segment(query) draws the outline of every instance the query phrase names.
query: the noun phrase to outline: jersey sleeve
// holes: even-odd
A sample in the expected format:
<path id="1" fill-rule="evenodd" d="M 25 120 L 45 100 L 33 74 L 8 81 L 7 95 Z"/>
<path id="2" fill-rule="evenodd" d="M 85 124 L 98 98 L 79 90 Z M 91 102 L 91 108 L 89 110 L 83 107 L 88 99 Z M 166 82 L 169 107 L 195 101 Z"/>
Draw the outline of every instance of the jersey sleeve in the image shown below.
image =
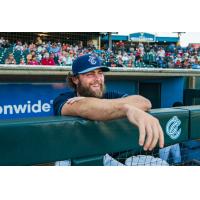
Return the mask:
<path id="1" fill-rule="evenodd" d="M 61 114 L 61 110 L 63 106 L 67 101 L 69 99 L 75 97 L 74 93 L 68 92 L 67 93 L 61 94 L 56 98 L 54 100 L 53 105 L 54 115 L 60 116 Z"/>

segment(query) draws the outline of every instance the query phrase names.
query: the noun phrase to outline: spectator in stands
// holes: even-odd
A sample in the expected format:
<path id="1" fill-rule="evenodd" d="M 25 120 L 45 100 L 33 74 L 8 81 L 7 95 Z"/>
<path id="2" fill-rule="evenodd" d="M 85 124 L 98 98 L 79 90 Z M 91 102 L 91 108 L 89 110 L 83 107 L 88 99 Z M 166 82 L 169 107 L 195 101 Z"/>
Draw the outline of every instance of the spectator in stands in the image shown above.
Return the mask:
<path id="1" fill-rule="evenodd" d="M 37 37 L 36 41 L 36 45 L 42 45 L 42 39 L 39 37 Z"/>
<path id="2" fill-rule="evenodd" d="M 68 80 L 70 85 L 73 87 L 74 91 L 72 92 L 67 92 L 57 97 L 54 101 L 54 111 L 55 115 L 62 115 L 77 116 L 92 120 L 102 121 L 106 121 L 126 117 L 132 124 L 136 125 L 139 129 L 139 145 L 144 146 L 144 150 L 152 150 L 156 145 L 159 140 L 159 146 L 162 148 L 164 144 L 164 139 L 163 132 L 160 125 L 158 120 L 151 115 L 145 112 L 151 108 L 151 104 L 148 100 L 141 96 L 136 95 L 130 96 L 126 94 L 120 94 L 116 92 L 105 92 L 104 80 L 104 76 L 103 71 L 109 71 L 108 67 L 102 67 L 98 57 L 94 56 L 90 54 L 86 54 L 86 55 L 78 57 L 73 63 L 72 68 L 73 75 L 69 75 Z"/>
<path id="3" fill-rule="evenodd" d="M 36 51 L 36 45 L 32 42 L 29 46 L 29 52 L 34 51 Z"/>
<path id="4" fill-rule="evenodd" d="M 58 61 L 60 65 L 64 66 L 67 65 L 67 52 L 66 51 L 62 51 L 62 52 L 59 56 L 59 57 Z"/>
<path id="5" fill-rule="evenodd" d="M 10 47 L 10 43 L 9 40 L 4 40 L 3 38 L 3 44 L 2 42 L 1 47 L 5 48 L 9 48 Z"/>
<path id="6" fill-rule="evenodd" d="M 16 64 L 16 61 L 12 53 L 10 53 L 8 57 L 5 61 L 5 64 Z"/>
<path id="7" fill-rule="evenodd" d="M 27 63 L 29 63 L 32 59 L 32 54 L 28 54 L 26 58 L 27 58 Z"/>
<path id="8" fill-rule="evenodd" d="M 70 51 L 68 55 L 67 54 L 67 59 L 66 64 L 68 65 L 72 65 L 72 63 L 74 59 L 73 51 Z"/>
<path id="9" fill-rule="evenodd" d="M 46 51 L 45 44 L 45 43 L 41 45 L 38 45 L 37 50 L 38 53 L 42 53 Z"/>
<path id="10" fill-rule="evenodd" d="M 183 68 L 190 68 L 191 65 L 188 58 L 185 58 L 184 62 L 183 60 Z"/>
<path id="11" fill-rule="evenodd" d="M 118 59 L 122 59 L 122 55 L 121 51 L 118 51 L 118 53 L 116 57 Z"/>
<path id="12" fill-rule="evenodd" d="M 135 54 L 136 58 L 141 57 L 141 55 L 142 57 L 141 52 L 139 48 L 136 48 L 136 53 Z"/>
<path id="13" fill-rule="evenodd" d="M 132 60 L 133 63 L 135 60 L 135 55 L 131 52 L 129 56 L 129 60 Z"/>
<path id="14" fill-rule="evenodd" d="M 118 59 L 117 65 L 115 66 L 119 67 L 123 67 L 123 61 L 121 57 Z"/>
<path id="15" fill-rule="evenodd" d="M 134 63 L 132 59 L 129 59 L 128 62 L 127 67 L 131 67 L 129 68 L 134 67 Z"/>
<path id="16" fill-rule="evenodd" d="M 197 55 L 198 61 L 200 61 L 200 52 L 198 52 Z M 200 47 L 198 50 L 200 51 Z"/>
<path id="17" fill-rule="evenodd" d="M 163 48 L 159 48 L 158 53 L 157 51 L 157 56 L 163 59 L 165 56 L 165 50 Z"/>
<path id="18" fill-rule="evenodd" d="M 55 62 L 53 58 L 49 56 L 49 53 L 45 53 L 43 58 L 41 62 L 42 65 L 55 65 Z"/>
<path id="19" fill-rule="evenodd" d="M 125 49 L 125 45 L 123 41 L 121 40 L 120 40 L 117 45 L 118 49 L 123 53 Z"/>
<path id="20" fill-rule="evenodd" d="M 65 43 L 63 43 L 62 46 L 62 51 L 67 51 L 68 45 Z"/>
<path id="21" fill-rule="evenodd" d="M 37 62 L 40 63 L 41 63 L 41 61 L 45 52 L 45 51 L 40 52 L 42 53 L 37 53 L 36 58 Z"/>
<path id="22" fill-rule="evenodd" d="M 58 53 L 61 49 L 61 48 L 60 44 L 52 43 L 54 44 L 50 45 L 49 50 L 50 53 Z"/>
<path id="23" fill-rule="evenodd" d="M 32 58 L 28 63 L 30 65 L 39 65 L 38 61 L 37 63 L 36 55 L 33 55 Z"/>
<path id="24" fill-rule="evenodd" d="M 28 51 L 28 45 L 29 44 L 25 43 L 22 45 L 23 49 L 22 48 L 23 53 L 26 51 Z"/>
<path id="25" fill-rule="evenodd" d="M 167 65 L 168 67 L 169 68 L 175 68 L 175 65 L 172 58 L 168 61 Z"/>
<path id="26" fill-rule="evenodd" d="M 139 43 L 138 47 L 139 53 L 140 51 L 140 56 L 143 57 L 144 55 L 144 45 L 141 43 Z"/>
<path id="27" fill-rule="evenodd" d="M 26 63 L 22 57 L 20 60 L 20 65 L 26 65 Z"/>
<path id="28" fill-rule="evenodd" d="M 108 61 L 106 66 L 111 67 L 116 67 L 117 65 L 117 59 L 114 58 L 114 55 L 110 55 L 110 59 Z"/>
<path id="29" fill-rule="evenodd" d="M 142 67 L 145 67 L 146 66 L 144 62 L 143 63 L 143 58 L 141 56 L 137 56 L 136 59 L 135 63 L 134 64 L 135 67 L 140 67 L 138 68 Z"/>
<path id="30" fill-rule="evenodd" d="M 195 55 L 194 58 L 195 62 L 194 60 L 194 64 L 198 65 L 199 63 L 199 61 L 197 55 Z"/>
<path id="31" fill-rule="evenodd" d="M 158 58 L 157 62 L 157 66 L 161 68 L 165 68 L 166 66 L 166 64 L 163 57 L 158 57 L 157 60 Z"/>
<path id="32" fill-rule="evenodd" d="M 5 40 L 2 36 L 0 39 L 0 48 L 5 42 Z"/>
<path id="33" fill-rule="evenodd" d="M 126 67 L 128 64 L 129 58 L 127 54 L 128 53 L 123 53 L 122 59 L 123 61 L 123 63 Z"/>
<path id="34" fill-rule="evenodd" d="M 182 68 L 182 64 L 180 59 L 177 59 L 175 65 L 176 68 Z"/>
<path id="35" fill-rule="evenodd" d="M 18 51 L 22 51 L 24 49 L 22 44 L 21 41 L 18 41 L 17 44 L 14 49 Z"/>

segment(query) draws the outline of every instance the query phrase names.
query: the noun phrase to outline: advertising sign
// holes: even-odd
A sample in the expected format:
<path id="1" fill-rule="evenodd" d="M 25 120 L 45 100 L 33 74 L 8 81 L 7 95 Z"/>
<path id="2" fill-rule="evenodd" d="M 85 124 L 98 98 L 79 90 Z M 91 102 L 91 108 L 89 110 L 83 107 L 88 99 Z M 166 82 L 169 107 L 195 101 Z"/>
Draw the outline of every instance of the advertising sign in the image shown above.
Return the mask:
<path id="1" fill-rule="evenodd" d="M 53 102 L 54 98 L 58 96 L 59 94 L 67 91 L 68 90 L 66 86 L 62 85 L 54 84 L 42 84 L 37 83 L 39 84 L 0 84 L 0 119 L 12 119 L 32 117 L 50 116 L 53 115 Z"/>

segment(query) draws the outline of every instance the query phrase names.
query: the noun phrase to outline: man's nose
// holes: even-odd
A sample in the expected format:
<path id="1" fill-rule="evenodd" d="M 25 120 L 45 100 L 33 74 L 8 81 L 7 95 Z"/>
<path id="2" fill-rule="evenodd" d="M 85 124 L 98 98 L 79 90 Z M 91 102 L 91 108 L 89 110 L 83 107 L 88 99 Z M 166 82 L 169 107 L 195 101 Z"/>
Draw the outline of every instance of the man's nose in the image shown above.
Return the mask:
<path id="1" fill-rule="evenodd" d="M 99 74 L 94 74 L 95 81 L 96 80 L 101 80 L 101 77 L 103 77 Z"/>

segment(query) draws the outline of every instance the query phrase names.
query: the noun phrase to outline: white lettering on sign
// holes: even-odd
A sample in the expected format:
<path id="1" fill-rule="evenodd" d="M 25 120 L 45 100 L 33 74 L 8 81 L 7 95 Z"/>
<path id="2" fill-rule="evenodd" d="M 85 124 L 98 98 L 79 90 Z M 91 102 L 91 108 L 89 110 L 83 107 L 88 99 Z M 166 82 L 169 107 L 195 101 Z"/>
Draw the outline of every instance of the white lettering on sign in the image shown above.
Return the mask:
<path id="1" fill-rule="evenodd" d="M 17 104 L 4 105 L 0 105 L 0 114 L 3 115 L 10 115 L 17 114 L 32 113 L 49 112 L 50 112 L 51 106 L 52 103 L 53 105 L 53 100 L 50 101 L 50 103 L 44 102 L 46 103 L 42 103 L 42 100 L 38 100 L 37 103 L 32 104 L 32 102 L 28 100 L 26 104 L 21 104 L 15 105 Z"/>

